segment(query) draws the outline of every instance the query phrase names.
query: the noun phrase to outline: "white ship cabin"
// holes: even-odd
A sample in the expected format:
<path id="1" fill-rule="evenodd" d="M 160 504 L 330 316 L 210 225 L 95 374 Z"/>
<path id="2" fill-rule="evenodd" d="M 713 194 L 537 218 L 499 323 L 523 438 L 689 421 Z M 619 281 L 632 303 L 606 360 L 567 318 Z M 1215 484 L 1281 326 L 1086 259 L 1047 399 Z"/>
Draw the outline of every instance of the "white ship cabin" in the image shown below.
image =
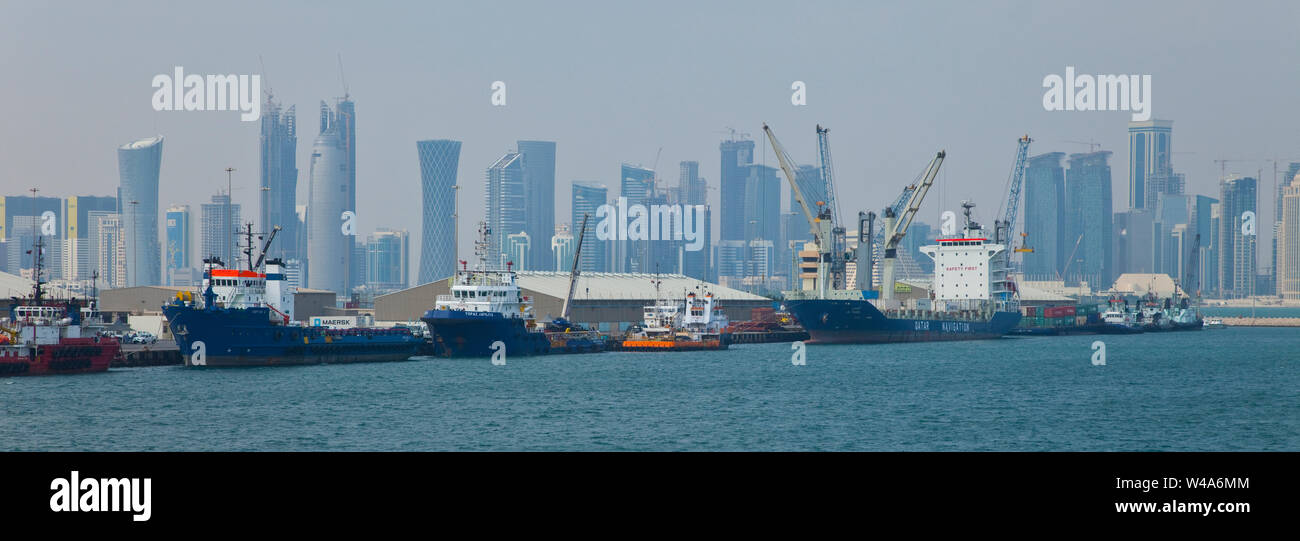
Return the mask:
<path id="1" fill-rule="evenodd" d="M 676 326 L 681 307 L 676 303 L 662 298 L 653 305 L 645 306 L 643 310 L 643 328 L 648 332 L 654 331 L 661 332 L 666 332 Z"/>
<path id="2" fill-rule="evenodd" d="M 230 308 L 246 308 L 265 305 L 266 299 L 266 274 L 257 272 L 229 269 L 212 268 L 205 274 L 202 287 L 205 292 L 210 282 L 215 296 L 215 302 L 219 307 Z"/>
<path id="3" fill-rule="evenodd" d="M 461 270 L 452 278 L 451 293 L 447 295 L 439 295 L 436 299 L 435 308 L 439 310 L 498 313 L 504 317 L 528 319 L 533 319 L 531 299 L 523 295 L 515 280 L 515 275 L 512 271 L 488 270 Z"/>
<path id="4" fill-rule="evenodd" d="M 728 325 L 728 320 L 722 308 L 718 304 L 712 293 L 706 293 L 701 297 L 692 292 L 686 296 L 685 305 L 687 309 L 682 318 L 683 327 L 693 330 L 712 331 L 720 331 Z"/>
<path id="5" fill-rule="evenodd" d="M 939 238 L 938 244 L 920 247 L 920 251 L 933 259 L 935 263 L 933 292 L 935 300 L 944 301 L 965 301 L 970 300 L 981 301 L 990 299 L 991 285 L 990 260 L 1005 249 L 1004 245 L 991 243 L 989 239 L 976 234 L 979 230 L 966 229 L 967 234 L 957 238 Z"/>
<path id="6" fill-rule="evenodd" d="M 38 345 L 57 344 L 61 337 L 74 338 L 81 337 L 80 326 L 70 325 L 71 321 L 66 315 L 62 307 L 50 306 L 16 306 L 14 310 L 14 320 L 9 324 L 17 326 L 17 343 L 27 346 Z"/>

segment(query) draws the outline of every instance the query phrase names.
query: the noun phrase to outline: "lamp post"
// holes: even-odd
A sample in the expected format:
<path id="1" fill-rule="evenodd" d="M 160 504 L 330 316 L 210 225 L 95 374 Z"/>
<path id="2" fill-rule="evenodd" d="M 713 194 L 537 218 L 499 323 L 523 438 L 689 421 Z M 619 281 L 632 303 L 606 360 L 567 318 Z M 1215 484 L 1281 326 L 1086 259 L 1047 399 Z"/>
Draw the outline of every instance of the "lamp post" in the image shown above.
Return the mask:
<path id="1" fill-rule="evenodd" d="M 138 200 L 132 200 L 128 202 L 131 206 L 132 221 L 131 242 L 132 250 L 130 272 L 132 278 L 129 282 L 131 286 L 135 286 L 142 285 L 140 279 L 140 270 L 138 266 L 138 251 L 139 245 L 138 240 Z"/>
<path id="2" fill-rule="evenodd" d="M 226 210 L 227 218 L 225 235 L 227 239 L 227 250 L 225 254 L 225 260 L 229 260 L 233 258 L 233 249 L 231 243 L 234 231 L 233 217 L 232 212 L 233 197 L 232 190 L 232 173 L 236 170 L 230 166 L 225 169 L 228 175 L 228 186 L 226 206 Z M 231 264 L 227 261 L 227 265 Z"/>

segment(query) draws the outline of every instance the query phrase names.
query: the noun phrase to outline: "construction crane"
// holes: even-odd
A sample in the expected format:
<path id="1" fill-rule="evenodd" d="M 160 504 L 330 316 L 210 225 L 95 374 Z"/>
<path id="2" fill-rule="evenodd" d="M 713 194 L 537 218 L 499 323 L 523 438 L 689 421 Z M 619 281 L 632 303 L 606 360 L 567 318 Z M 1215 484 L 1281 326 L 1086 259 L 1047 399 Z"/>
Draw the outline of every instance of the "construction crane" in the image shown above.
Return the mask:
<path id="1" fill-rule="evenodd" d="M 1188 288 L 1189 284 L 1195 286 L 1195 295 L 1199 303 L 1200 293 L 1200 286 L 1198 273 L 1200 236 L 1199 233 L 1195 235 L 1188 258 L 1187 268 L 1183 274 L 1184 279 L 1182 286 L 1184 293 L 1189 297 L 1193 296 Z"/>
<path id="2" fill-rule="evenodd" d="M 269 248 L 277 233 L 282 229 L 277 225 L 274 227 L 264 245 L 263 245 L 256 263 L 253 265 L 251 270 L 255 270 L 261 267 L 262 263 L 264 262 Z"/>
<path id="3" fill-rule="evenodd" d="M 1068 271 L 1074 261 L 1074 257 L 1084 235 L 1080 234 L 1077 239 L 1073 249 L 1070 255 L 1067 259 L 1067 263 L 1065 267 L 1058 272 L 1056 278 L 1059 280 L 1063 280 L 1063 276 L 1068 276 Z"/>
<path id="4" fill-rule="evenodd" d="M 945 150 L 940 150 L 929 164 L 917 187 L 911 194 L 905 207 L 900 214 L 889 208 L 885 209 L 884 224 L 884 237 L 880 297 L 884 300 L 892 300 L 894 295 L 894 275 L 897 256 L 897 246 L 904 237 L 922 202 L 937 175 L 946 155 Z"/>
<path id="5" fill-rule="evenodd" d="M 579 267 L 580 256 L 585 236 L 585 232 L 590 214 L 584 213 L 583 220 L 571 269 L 568 292 L 562 307 L 561 320 L 568 321 L 570 307 L 575 291 L 577 278 L 580 272 Z"/>

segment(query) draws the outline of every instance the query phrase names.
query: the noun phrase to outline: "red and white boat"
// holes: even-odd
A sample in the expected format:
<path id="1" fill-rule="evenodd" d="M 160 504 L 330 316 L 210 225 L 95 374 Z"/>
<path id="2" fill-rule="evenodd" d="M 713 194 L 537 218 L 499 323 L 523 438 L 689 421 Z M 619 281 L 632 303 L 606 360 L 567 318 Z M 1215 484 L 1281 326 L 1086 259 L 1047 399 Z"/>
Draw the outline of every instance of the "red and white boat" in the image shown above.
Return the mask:
<path id="1" fill-rule="evenodd" d="M 96 317 L 92 309 L 83 309 L 78 299 L 60 300 L 45 299 L 41 285 L 38 256 L 36 280 L 31 297 L 22 299 L 14 298 L 7 318 L 0 318 L 0 377 L 35 375 L 74 374 L 106 371 L 121 348 L 118 339 L 93 333 L 83 336 L 83 323 L 86 317 Z M 38 242 L 37 255 L 41 248 Z"/>

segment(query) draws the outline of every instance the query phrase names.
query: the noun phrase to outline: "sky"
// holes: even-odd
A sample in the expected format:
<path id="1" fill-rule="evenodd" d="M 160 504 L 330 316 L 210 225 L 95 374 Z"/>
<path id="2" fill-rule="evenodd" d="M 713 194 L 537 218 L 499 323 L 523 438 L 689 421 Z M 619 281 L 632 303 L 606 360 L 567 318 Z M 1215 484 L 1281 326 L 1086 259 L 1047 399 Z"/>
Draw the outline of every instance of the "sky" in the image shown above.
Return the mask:
<path id="1" fill-rule="evenodd" d="M 797 162 L 816 165 L 815 124 L 829 127 L 841 210 L 847 214 L 884 207 L 921 172 L 937 149 L 948 151 L 942 172 L 917 219 L 931 223 L 969 198 L 981 222 L 989 222 L 1004 203 L 1018 136 L 1032 136 L 1031 153 L 1087 151 L 1091 141 L 1110 151 L 1116 212 L 1128 206 L 1127 111 L 1045 111 L 1043 78 L 1073 65 L 1078 73 L 1152 75 L 1152 118 L 1173 120 L 1174 169 L 1186 175 L 1187 192 L 1218 196 L 1219 159 L 1251 160 L 1227 163 L 1226 172 L 1253 176 L 1261 169 L 1260 223 L 1273 222 L 1273 162 L 1300 161 L 1300 2 L 880 2 L 876 1 L 542 2 L 241 2 L 81 2 L 0 0 L 0 103 L 7 104 L 0 127 L 0 193 L 19 196 L 36 185 L 44 196 L 109 195 L 118 187 L 117 146 L 146 136 L 164 135 L 160 206 L 203 203 L 225 185 L 225 167 L 234 167 L 234 198 L 248 216 L 257 216 L 259 123 L 241 121 L 235 112 L 153 111 L 151 80 L 180 66 L 194 74 L 263 74 L 263 88 L 299 110 L 299 202 L 305 204 L 317 104 L 348 92 L 357 104 L 357 215 L 362 235 L 384 226 L 411 230 L 413 270 L 418 258 L 422 214 L 416 140 L 444 138 L 460 140 L 461 250 L 467 250 L 481 211 L 485 169 L 522 139 L 557 141 L 557 223 L 569 220 L 570 181 L 600 181 L 617 191 L 620 162 L 655 164 L 666 185 L 677 185 L 679 161 L 699 160 L 701 175 L 717 187 L 720 169 L 718 145 L 734 129 L 756 139 L 755 162 L 778 165 L 760 130 L 767 121 Z M 506 106 L 491 105 L 492 82 L 506 82 Z M 807 105 L 791 105 L 792 82 L 805 82 Z"/>

